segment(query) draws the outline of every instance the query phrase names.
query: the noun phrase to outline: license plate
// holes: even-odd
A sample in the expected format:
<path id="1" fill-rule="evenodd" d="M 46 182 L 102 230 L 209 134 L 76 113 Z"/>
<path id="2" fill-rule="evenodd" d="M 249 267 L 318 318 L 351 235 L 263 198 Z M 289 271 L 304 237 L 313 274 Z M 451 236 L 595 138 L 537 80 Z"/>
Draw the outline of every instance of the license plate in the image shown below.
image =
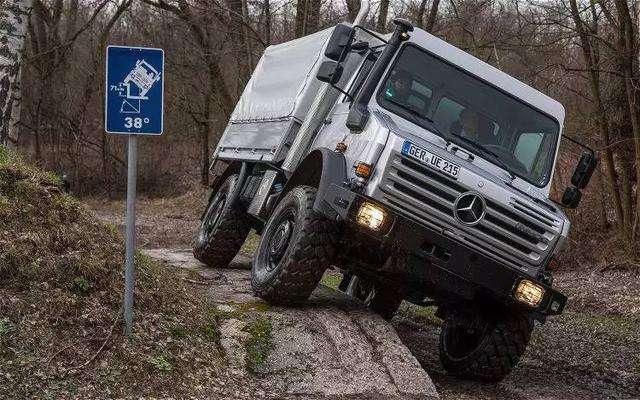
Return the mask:
<path id="1" fill-rule="evenodd" d="M 405 141 L 402 148 L 402 154 L 420 161 L 433 169 L 440 171 L 454 178 L 458 177 L 460 169 L 458 165 L 436 155 L 431 153 L 424 149 L 408 141 Z"/>

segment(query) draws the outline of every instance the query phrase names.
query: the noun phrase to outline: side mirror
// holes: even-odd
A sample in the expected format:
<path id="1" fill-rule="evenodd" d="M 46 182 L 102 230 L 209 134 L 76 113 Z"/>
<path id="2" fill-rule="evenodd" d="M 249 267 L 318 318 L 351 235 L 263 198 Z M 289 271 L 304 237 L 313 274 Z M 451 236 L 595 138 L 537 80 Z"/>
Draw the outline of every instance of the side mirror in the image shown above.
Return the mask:
<path id="1" fill-rule="evenodd" d="M 317 79 L 323 82 L 329 83 L 331 85 L 335 85 L 340 79 L 343 71 L 343 67 L 335 61 L 324 61 L 320 66 L 316 75 Z"/>
<path id="2" fill-rule="evenodd" d="M 343 54 L 344 50 L 349 44 L 351 40 L 353 33 L 353 28 L 343 23 L 339 23 L 341 24 L 336 25 L 328 42 L 325 51 L 325 56 L 331 60 L 340 61 Z"/>
<path id="3" fill-rule="evenodd" d="M 572 176 L 571 181 L 572 185 L 579 189 L 584 189 L 587 185 L 592 176 L 595 169 L 597 165 L 598 161 L 593 153 L 583 153 L 576 167 Z"/>
<path id="4" fill-rule="evenodd" d="M 563 194 L 561 202 L 563 206 L 574 209 L 579 205 L 582 195 L 581 191 L 577 188 L 573 186 L 569 186 L 571 187 L 567 187 Z"/>

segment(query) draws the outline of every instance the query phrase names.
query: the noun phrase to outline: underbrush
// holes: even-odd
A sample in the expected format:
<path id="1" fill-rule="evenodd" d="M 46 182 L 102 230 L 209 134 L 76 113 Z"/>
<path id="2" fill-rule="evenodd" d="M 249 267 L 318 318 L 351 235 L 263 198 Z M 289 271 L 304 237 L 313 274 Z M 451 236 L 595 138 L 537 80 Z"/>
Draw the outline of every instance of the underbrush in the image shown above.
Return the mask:
<path id="1" fill-rule="evenodd" d="M 141 254 L 136 254 L 136 281 L 133 337 L 127 339 L 122 335 L 121 304 L 123 289 L 122 265 L 124 258 L 123 240 L 115 228 L 99 222 L 77 200 L 63 192 L 61 183 L 55 175 L 34 168 L 0 146 L 0 377 L 0 398 L 86 398 L 173 394 L 194 395 L 194 389 L 212 377 L 224 358 L 218 343 L 200 331 L 202 310 L 207 308 L 179 275 Z M 171 334 L 174 326 L 182 326 L 188 334 L 178 337 Z M 167 378 L 172 380 L 172 385 L 166 385 Z"/>

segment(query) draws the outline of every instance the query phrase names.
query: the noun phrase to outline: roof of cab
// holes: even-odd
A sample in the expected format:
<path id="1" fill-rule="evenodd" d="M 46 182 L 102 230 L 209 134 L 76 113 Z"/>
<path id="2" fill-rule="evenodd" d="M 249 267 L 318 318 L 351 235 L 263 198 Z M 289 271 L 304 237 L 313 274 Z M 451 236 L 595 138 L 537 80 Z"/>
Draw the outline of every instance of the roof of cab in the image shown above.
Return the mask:
<path id="1" fill-rule="evenodd" d="M 564 107 L 559 102 L 485 62 L 458 48 L 436 37 L 421 29 L 417 28 L 410 34 L 410 41 L 472 74 L 507 92 L 523 101 L 553 117 L 562 125 L 565 115 Z"/>

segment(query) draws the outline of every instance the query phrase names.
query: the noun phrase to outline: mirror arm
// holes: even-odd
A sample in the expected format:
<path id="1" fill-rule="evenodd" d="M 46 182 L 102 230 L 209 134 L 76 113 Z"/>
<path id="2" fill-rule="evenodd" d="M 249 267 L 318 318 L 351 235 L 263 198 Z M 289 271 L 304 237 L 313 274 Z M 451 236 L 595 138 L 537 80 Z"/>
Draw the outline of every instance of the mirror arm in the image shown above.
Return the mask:
<path id="1" fill-rule="evenodd" d="M 353 40 L 355 36 L 355 29 L 352 29 L 348 40 L 346 45 L 343 48 L 341 54 L 339 58 L 338 63 L 340 63 L 345 60 L 349 52 L 351 47 L 351 43 Z"/>
<path id="2" fill-rule="evenodd" d="M 563 134 L 562 138 L 566 139 L 575 144 L 581 147 L 587 151 L 591 154 L 591 156 L 595 157 L 595 151 L 591 148 L 585 144 L 574 138 L 568 135 L 564 134 Z"/>
<path id="3" fill-rule="evenodd" d="M 341 93 L 348 97 L 350 102 L 353 102 L 354 99 L 352 95 L 345 91 L 341 88 L 336 85 L 332 84 L 331 85 L 332 87 L 337 90 Z"/>
<path id="4" fill-rule="evenodd" d="M 347 118 L 346 125 L 352 132 L 361 132 L 366 124 L 368 120 L 370 113 L 367 105 L 374 94 L 375 89 L 391 61 L 403 42 L 409 39 L 408 32 L 413 31 L 413 27 L 408 21 L 398 18 L 393 21 L 396 26 L 388 43 L 375 63 L 372 68 L 355 98 Z"/>
<path id="5" fill-rule="evenodd" d="M 358 28 L 374 37 L 387 45 L 388 41 L 375 32 L 372 31 L 367 28 L 360 25 L 355 25 L 354 28 Z"/>

